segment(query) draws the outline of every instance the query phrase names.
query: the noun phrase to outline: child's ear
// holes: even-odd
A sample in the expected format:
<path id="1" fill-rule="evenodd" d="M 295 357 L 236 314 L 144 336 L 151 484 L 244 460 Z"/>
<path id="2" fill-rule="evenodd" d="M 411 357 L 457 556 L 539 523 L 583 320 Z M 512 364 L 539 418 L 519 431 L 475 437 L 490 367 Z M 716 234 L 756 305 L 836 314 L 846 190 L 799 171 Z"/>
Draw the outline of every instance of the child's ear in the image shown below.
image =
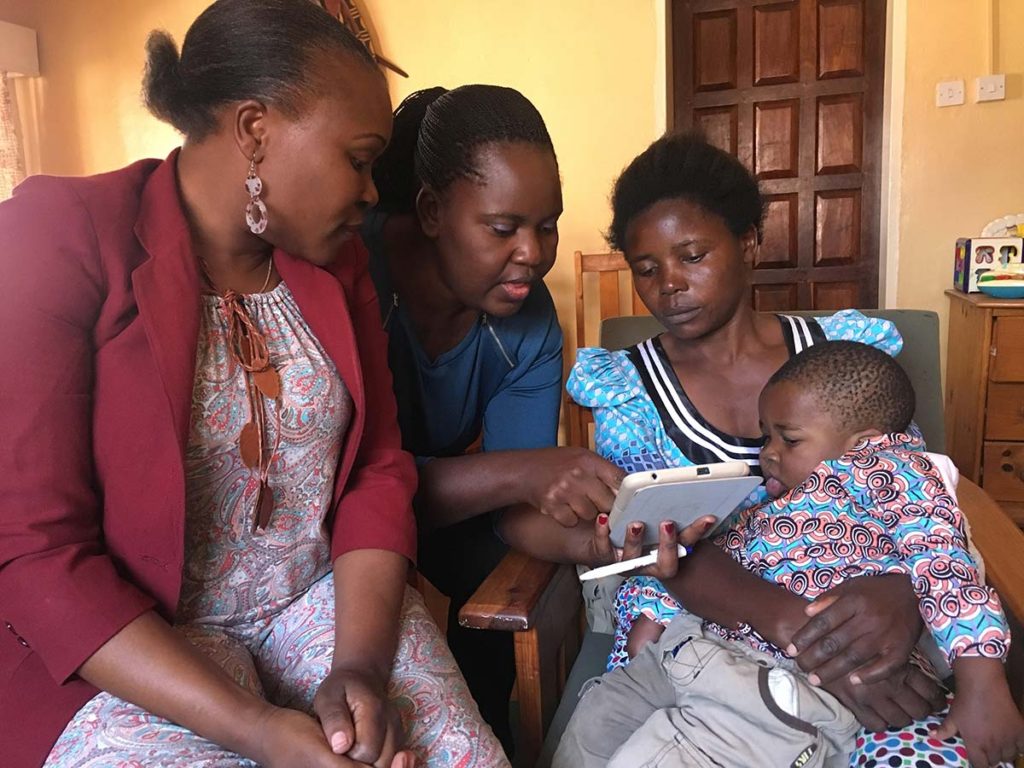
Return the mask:
<path id="1" fill-rule="evenodd" d="M 844 453 L 850 450 L 864 439 L 871 437 L 876 437 L 882 434 L 878 429 L 870 428 L 858 431 L 850 435 L 847 440 L 844 447 Z"/>
<path id="2" fill-rule="evenodd" d="M 419 191 L 416 198 L 416 212 L 424 235 L 429 238 L 436 238 L 439 233 L 439 212 L 440 204 L 437 194 L 432 190 L 424 186 Z"/>

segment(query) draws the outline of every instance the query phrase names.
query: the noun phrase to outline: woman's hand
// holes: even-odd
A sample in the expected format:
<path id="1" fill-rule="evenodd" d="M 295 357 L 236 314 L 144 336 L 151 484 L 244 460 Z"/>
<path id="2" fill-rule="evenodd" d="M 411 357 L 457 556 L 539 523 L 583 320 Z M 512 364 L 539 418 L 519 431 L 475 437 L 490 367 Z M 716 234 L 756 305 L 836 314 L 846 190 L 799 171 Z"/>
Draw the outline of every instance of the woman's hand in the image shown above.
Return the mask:
<path id="1" fill-rule="evenodd" d="M 413 753 L 400 751 L 403 745 L 404 736 L 398 712 L 387 701 L 385 684 L 370 673 L 342 668 L 332 670 L 321 684 L 313 701 L 313 707 L 320 721 L 320 738 L 336 756 L 343 755 L 357 764 L 373 765 L 377 768 L 411 768 L 414 764 Z"/>
<path id="2" fill-rule="evenodd" d="M 258 762 L 267 768 L 366 768 L 369 764 L 336 754 L 332 750 L 319 723 L 313 718 L 301 712 L 285 708 L 268 707 L 266 716 L 255 723 L 260 743 Z M 384 768 L 412 768 L 415 764 L 411 753 L 401 753 L 389 763 L 377 763 Z"/>
<path id="3" fill-rule="evenodd" d="M 789 645 L 780 645 L 807 672 L 812 683 L 827 683 L 849 675 L 851 683 L 875 683 L 883 680 L 904 668 L 921 635 L 922 623 L 917 599 L 907 575 L 888 574 L 852 579 L 830 590 L 806 606 L 805 613 L 810 618 L 792 637 Z"/>
<path id="4" fill-rule="evenodd" d="M 625 474 L 620 468 L 589 450 L 571 447 L 561 447 L 530 451 L 524 455 L 526 464 L 520 476 L 524 486 L 524 500 L 565 527 L 574 527 L 580 521 L 592 522 L 599 513 L 606 513 L 610 510 L 620 483 Z"/>
<path id="5" fill-rule="evenodd" d="M 715 523 L 715 519 L 709 516 L 699 519 L 678 533 L 674 521 L 663 521 L 659 526 L 659 540 L 657 550 L 657 562 L 653 565 L 632 571 L 631 575 L 646 575 L 661 579 L 673 578 L 678 571 L 679 560 L 678 545 L 691 546 L 702 538 Z M 623 549 L 614 548 L 610 540 L 610 530 L 607 514 L 601 513 L 594 522 L 594 531 L 587 562 L 592 567 L 642 556 L 645 525 L 641 522 L 632 522 L 627 526 Z"/>

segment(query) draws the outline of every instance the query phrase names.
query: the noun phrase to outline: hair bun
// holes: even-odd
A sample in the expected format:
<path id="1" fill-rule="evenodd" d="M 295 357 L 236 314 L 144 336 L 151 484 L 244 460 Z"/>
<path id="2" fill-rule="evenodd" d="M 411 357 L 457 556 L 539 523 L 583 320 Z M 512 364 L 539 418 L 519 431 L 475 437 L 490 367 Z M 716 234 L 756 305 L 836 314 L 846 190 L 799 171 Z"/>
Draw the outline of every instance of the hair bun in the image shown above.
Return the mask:
<path id="1" fill-rule="evenodd" d="M 162 30 L 155 30 L 149 34 L 146 44 L 147 61 L 143 84 L 143 95 L 147 107 L 156 117 L 169 123 L 179 130 L 183 130 L 183 122 L 181 117 L 183 86 L 178 48 L 170 34 Z"/>

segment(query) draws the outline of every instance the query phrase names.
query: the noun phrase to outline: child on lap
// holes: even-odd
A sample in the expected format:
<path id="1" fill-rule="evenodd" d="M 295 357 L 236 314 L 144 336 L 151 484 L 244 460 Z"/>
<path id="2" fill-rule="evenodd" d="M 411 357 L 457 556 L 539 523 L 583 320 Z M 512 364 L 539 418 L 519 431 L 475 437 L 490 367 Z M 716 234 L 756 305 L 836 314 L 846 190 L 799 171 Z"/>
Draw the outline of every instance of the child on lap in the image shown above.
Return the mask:
<path id="1" fill-rule="evenodd" d="M 885 353 L 857 342 L 828 342 L 818 344 L 792 358 L 769 380 L 758 401 L 765 440 L 760 457 L 770 501 L 747 509 L 715 542 L 747 568 L 810 600 L 856 576 L 891 572 L 910 574 L 919 597 L 922 616 L 955 674 L 958 692 L 933 739 L 948 738 L 960 732 L 973 765 L 987 765 L 1011 759 L 1024 747 L 1024 724 L 1009 693 L 1002 666 L 1010 639 L 997 595 L 979 581 L 975 564 L 968 552 L 962 513 L 917 439 L 906 434 L 914 409 L 914 393 L 904 371 Z M 616 647 L 635 657 L 644 644 L 656 638 L 681 610 L 655 579 L 640 577 L 625 582 L 615 602 L 619 621 Z M 746 626 L 735 630 L 706 623 L 705 630 L 785 660 L 787 656 Z M 870 737 L 859 742 L 864 765 L 873 759 Z M 611 667 L 628 661 L 613 657 Z"/>

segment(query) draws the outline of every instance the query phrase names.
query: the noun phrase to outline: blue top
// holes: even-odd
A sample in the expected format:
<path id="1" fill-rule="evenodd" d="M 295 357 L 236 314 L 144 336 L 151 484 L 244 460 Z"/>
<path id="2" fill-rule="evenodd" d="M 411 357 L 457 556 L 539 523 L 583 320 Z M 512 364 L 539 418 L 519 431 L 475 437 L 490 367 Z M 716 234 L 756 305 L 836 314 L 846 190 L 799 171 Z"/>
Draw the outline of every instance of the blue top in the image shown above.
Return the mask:
<path id="1" fill-rule="evenodd" d="M 368 216 L 362 234 L 370 254 L 370 271 L 380 298 L 382 321 L 389 334 L 389 356 L 404 446 L 421 464 L 431 458 L 461 455 L 480 437 L 483 451 L 549 447 L 556 445 L 562 376 L 562 334 L 551 297 L 544 283 L 537 283 L 517 314 L 501 319 L 483 314 L 459 344 L 431 361 L 422 349 L 412 324 L 392 288 L 381 236 L 386 215 L 377 212 Z"/>

